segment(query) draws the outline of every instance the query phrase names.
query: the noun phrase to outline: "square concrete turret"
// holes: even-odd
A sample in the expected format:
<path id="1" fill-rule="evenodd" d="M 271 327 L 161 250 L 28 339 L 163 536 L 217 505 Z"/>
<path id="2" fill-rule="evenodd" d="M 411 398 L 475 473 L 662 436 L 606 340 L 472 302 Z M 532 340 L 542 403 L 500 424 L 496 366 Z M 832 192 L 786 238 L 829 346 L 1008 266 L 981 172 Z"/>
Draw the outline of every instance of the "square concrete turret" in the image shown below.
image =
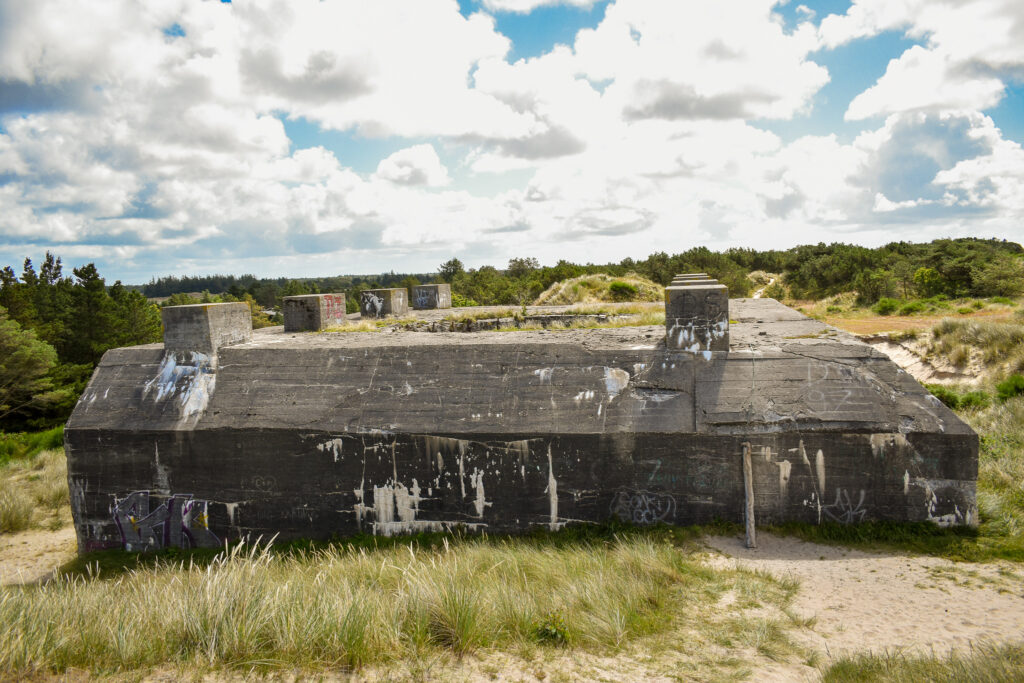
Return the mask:
<path id="1" fill-rule="evenodd" d="M 451 288 L 449 284 L 429 284 L 412 287 L 412 304 L 414 309 L 442 309 L 451 308 Z"/>
<path id="2" fill-rule="evenodd" d="M 319 331 L 346 324 L 346 305 L 345 294 L 320 294 L 283 297 L 283 311 L 285 332 L 309 331 Z"/>
<path id="3" fill-rule="evenodd" d="M 697 352 L 729 350 L 729 303 L 727 286 L 717 284 L 692 284 L 680 286 L 671 286 L 665 289 L 666 311 L 666 340 L 668 348 Z"/>
<path id="4" fill-rule="evenodd" d="M 164 329 L 164 346 L 166 351 L 175 352 L 190 351 L 213 355 L 219 347 L 252 341 L 252 325 L 251 312 L 248 304 L 244 302 L 203 304 L 164 307 L 161 312 Z"/>
<path id="5" fill-rule="evenodd" d="M 385 289 L 364 290 L 360 298 L 360 313 L 362 318 L 380 318 L 390 315 L 399 316 L 408 314 L 408 294 L 406 288 L 389 288 Z"/>

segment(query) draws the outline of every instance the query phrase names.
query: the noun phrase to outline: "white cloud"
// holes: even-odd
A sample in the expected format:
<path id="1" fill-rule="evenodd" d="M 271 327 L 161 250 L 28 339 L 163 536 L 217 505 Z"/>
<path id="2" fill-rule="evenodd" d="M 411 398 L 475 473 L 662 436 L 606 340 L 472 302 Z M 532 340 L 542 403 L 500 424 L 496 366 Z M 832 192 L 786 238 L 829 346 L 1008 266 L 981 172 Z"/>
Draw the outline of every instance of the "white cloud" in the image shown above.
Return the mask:
<path id="1" fill-rule="evenodd" d="M 822 46 L 830 48 L 886 31 L 903 31 L 908 37 L 924 41 L 924 46 L 914 46 L 890 62 L 885 73 L 876 84 L 855 98 L 846 112 L 846 118 L 852 120 L 904 111 L 922 110 L 935 111 L 991 108 L 1002 99 L 1007 79 L 1020 79 L 1024 72 L 1024 5 L 1016 0 L 976 0 L 964 2 L 925 0 L 856 0 L 844 15 L 831 15 L 820 22 L 819 36 Z"/>
<path id="2" fill-rule="evenodd" d="M 423 185 L 436 187 L 446 185 L 450 182 L 447 170 L 440 160 L 433 146 L 429 144 L 422 144 L 397 151 L 381 161 L 377 167 L 376 176 L 401 185 L 418 186 Z"/>

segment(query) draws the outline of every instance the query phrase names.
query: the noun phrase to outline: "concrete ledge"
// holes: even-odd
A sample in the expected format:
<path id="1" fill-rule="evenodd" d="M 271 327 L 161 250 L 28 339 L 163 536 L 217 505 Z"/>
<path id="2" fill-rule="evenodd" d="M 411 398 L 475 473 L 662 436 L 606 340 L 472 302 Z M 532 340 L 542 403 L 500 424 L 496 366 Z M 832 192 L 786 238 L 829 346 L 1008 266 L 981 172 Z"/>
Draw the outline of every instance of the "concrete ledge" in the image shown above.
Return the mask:
<path id="1" fill-rule="evenodd" d="M 451 308 L 451 288 L 449 284 L 429 284 L 412 287 L 412 302 L 413 308 L 420 310 L 427 309 L 442 309 Z"/>
<path id="2" fill-rule="evenodd" d="M 362 318 L 379 318 L 391 315 L 397 316 L 406 315 L 409 311 L 407 290 L 403 288 L 364 290 L 360 298 L 360 313 Z"/>
<path id="3" fill-rule="evenodd" d="M 345 324 L 346 318 L 346 302 L 344 294 L 317 294 L 313 295 L 290 296 L 282 299 L 285 332 L 312 331 L 321 331 L 328 328 Z"/>
<path id="4" fill-rule="evenodd" d="M 171 352 L 198 352 L 206 354 L 213 354 L 222 346 L 249 342 L 252 337 L 252 325 L 251 312 L 248 304 L 244 302 L 205 304 L 164 307 L 161 312 L 164 329 L 164 349 Z"/>

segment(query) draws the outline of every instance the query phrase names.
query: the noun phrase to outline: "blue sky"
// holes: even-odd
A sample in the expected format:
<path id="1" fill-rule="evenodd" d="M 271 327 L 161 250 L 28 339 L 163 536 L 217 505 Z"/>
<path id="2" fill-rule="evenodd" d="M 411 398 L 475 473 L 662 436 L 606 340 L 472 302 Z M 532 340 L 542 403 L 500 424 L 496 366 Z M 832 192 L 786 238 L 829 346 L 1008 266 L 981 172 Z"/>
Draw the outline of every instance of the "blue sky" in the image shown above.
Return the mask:
<path id="1" fill-rule="evenodd" d="M 604 262 L 697 246 L 784 247 L 823 240 L 873 244 L 951 236 L 1024 237 L 1024 6 L 1014 0 L 910 0 L 897 6 L 884 0 L 773 3 L 769 0 L 716 3 L 676 0 L 385 0 L 370 4 L 311 0 L 159 1 L 64 4 L 0 0 L 0 262 L 15 264 L 53 249 L 71 266 L 94 260 L 108 278 L 140 283 L 155 275 L 224 272 L 293 276 L 430 270 L 454 255 L 472 266 L 503 265 L 514 256 Z"/>

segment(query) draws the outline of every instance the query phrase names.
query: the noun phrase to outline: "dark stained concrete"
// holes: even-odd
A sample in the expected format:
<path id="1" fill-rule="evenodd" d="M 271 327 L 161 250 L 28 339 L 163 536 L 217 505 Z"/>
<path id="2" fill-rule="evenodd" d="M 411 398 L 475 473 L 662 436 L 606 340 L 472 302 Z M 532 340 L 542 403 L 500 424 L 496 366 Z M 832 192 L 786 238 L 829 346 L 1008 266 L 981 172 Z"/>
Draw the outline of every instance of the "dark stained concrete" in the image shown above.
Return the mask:
<path id="1" fill-rule="evenodd" d="M 757 522 L 792 520 L 854 522 L 873 519 L 932 520 L 940 524 L 976 524 L 977 435 L 889 359 L 853 338 L 768 299 L 731 300 L 731 349 L 694 354 L 666 347 L 664 327 L 494 333 L 396 332 L 289 334 L 278 328 L 254 331 L 252 341 L 219 348 L 214 363 L 164 351 L 159 344 L 107 352 L 69 421 L 65 435 L 73 509 L 80 550 L 127 545 L 133 548 L 212 544 L 248 535 L 325 538 L 360 531 L 383 534 L 461 527 L 496 532 L 605 520 L 613 515 L 639 523 L 743 520 L 742 454 L 745 443 L 752 449 Z"/>

